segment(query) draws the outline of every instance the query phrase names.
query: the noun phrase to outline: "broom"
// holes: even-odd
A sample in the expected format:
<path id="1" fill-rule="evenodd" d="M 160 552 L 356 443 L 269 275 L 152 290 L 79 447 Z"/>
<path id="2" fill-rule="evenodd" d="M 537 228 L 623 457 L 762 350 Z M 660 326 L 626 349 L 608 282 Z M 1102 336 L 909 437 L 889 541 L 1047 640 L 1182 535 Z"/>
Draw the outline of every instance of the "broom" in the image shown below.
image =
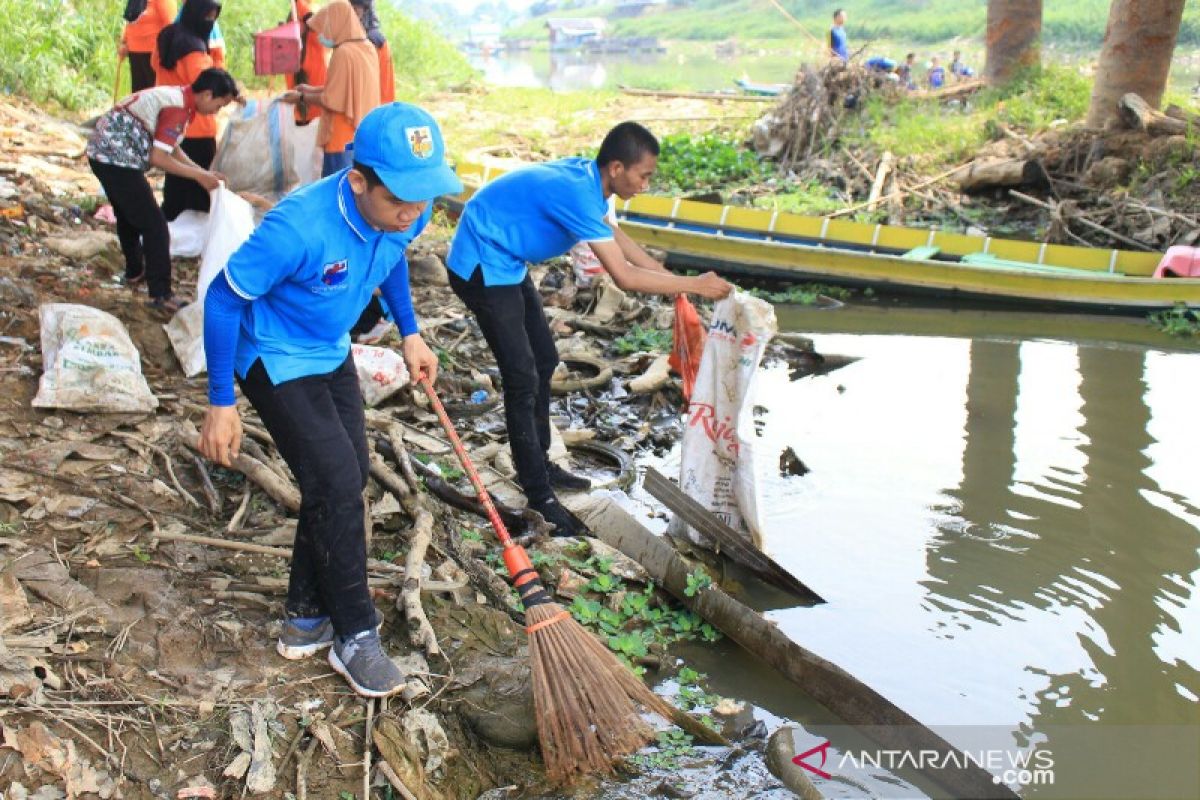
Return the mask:
<path id="1" fill-rule="evenodd" d="M 685 715 L 653 693 L 611 651 L 584 628 L 545 589 L 525 550 L 512 540 L 441 403 L 426 377 L 419 380 L 482 504 L 502 546 L 505 565 L 525 610 L 539 741 L 550 781 L 565 782 L 587 773 L 613 773 L 615 762 L 653 740 L 654 731 L 638 713 L 641 705 L 671 720 Z"/>

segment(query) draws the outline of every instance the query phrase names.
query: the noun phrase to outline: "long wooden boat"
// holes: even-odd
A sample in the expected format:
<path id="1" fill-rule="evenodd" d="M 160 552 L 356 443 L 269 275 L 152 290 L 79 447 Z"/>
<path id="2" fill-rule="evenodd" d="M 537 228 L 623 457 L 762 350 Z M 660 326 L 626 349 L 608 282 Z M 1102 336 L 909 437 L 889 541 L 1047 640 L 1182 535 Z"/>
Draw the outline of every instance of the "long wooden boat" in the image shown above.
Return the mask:
<path id="1" fill-rule="evenodd" d="M 1181 304 L 1200 307 L 1200 279 L 1152 277 L 1162 254 L 1022 241 L 792 214 L 778 211 L 714 204 L 656 195 L 641 195 L 616 204 L 622 229 L 639 243 L 666 251 L 671 266 L 794 281 L 813 281 L 900 293 L 916 293 L 1068 309 L 1142 313 Z M 450 202 L 464 203 L 478 187 L 505 172 L 520 167 L 523 162 L 474 151 L 456 165 L 466 190 Z"/>

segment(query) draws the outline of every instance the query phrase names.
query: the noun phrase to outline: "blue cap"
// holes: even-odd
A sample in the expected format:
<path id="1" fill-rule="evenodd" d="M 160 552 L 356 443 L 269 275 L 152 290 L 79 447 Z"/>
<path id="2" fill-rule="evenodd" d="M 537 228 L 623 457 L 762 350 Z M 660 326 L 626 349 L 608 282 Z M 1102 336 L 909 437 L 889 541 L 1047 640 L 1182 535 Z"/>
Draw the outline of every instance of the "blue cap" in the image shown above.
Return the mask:
<path id="1" fill-rule="evenodd" d="M 373 168 L 389 191 L 402 200 L 412 202 L 430 201 L 441 195 L 459 194 L 463 188 L 455 173 L 444 161 L 444 141 L 436 121 L 423 109 L 407 103 L 394 102 L 373 109 L 360 123 L 353 140 L 353 158 L 355 162 Z"/>

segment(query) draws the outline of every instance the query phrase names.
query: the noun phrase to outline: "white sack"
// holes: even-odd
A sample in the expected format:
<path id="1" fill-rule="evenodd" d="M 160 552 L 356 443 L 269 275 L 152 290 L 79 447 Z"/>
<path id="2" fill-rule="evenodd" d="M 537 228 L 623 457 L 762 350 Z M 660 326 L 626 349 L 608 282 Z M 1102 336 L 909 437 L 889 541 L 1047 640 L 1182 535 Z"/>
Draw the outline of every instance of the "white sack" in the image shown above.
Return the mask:
<path id="1" fill-rule="evenodd" d="M 84 412 L 150 412 L 159 405 L 141 373 L 140 355 L 123 325 L 116 317 L 93 307 L 73 304 L 44 304 L 39 307 L 43 369 L 38 391 L 31 404 L 38 408 L 61 408 Z"/>
<path id="2" fill-rule="evenodd" d="M 193 210 L 188 210 L 181 213 L 175 220 L 168 222 L 170 238 L 170 257 L 183 257 L 188 258 L 197 257 L 202 253 L 207 234 L 209 219 L 209 213 Z"/>
<path id="3" fill-rule="evenodd" d="M 353 344 L 351 348 L 364 401 L 370 408 L 381 402 L 409 383 L 410 377 L 401 355 L 389 348 L 358 344 Z"/>
<path id="4" fill-rule="evenodd" d="M 734 529 L 747 534 L 756 547 L 762 549 L 761 505 L 754 469 L 753 383 L 766 345 L 777 330 L 774 309 L 769 303 L 738 290 L 715 306 L 687 416 L 682 445 L 680 484 L 682 491 L 706 507 Z M 688 528 L 688 538 L 700 545 L 709 545 L 697 531 Z"/>
<path id="5" fill-rule="evenodd" d="M 207 240 L 204 246 L 197 283 L 196 301 L 178 311 L 164 328 L 185 374 L 190 378 L 206 370 L 206 362 L 203 343 L 203 302 L 210 283 L 224 268 L 232 254 L 248 239 L 254 228 L 254 209 L 249 203 L 233 192 L 223 186 L 212 192 Z"/>
<path id="6" fill-rule="evenodd" d="M 281 197 L 301 183 L 300 170 L 309 171 L 307 163 L 302 167 L 297 167 L 295 138 L 315 137 L 316 122 L 300 128 L 294 123 L 294 106 L 276 101 L 267 102 L 249 101 L 240 113 L 230 118 L 211 169 L 223 174 L 233 192 L 249 192 L 267 197 Z"/>

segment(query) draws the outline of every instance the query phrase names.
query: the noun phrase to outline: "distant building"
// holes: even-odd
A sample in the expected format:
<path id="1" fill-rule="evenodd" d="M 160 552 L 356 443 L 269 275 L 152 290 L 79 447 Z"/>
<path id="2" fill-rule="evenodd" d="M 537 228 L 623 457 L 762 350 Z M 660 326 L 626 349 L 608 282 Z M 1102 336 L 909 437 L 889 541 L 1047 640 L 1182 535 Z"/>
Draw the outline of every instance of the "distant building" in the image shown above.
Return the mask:
<path id="1" fill-rule="evenodd" d="M 549 41 L 551 50 L 572 50 L 584 48 L 591 42 L 602 37 L 606 22 L 603 18 L 551 18 L 547 20 L 546 25 L 549 32 Z"/>

